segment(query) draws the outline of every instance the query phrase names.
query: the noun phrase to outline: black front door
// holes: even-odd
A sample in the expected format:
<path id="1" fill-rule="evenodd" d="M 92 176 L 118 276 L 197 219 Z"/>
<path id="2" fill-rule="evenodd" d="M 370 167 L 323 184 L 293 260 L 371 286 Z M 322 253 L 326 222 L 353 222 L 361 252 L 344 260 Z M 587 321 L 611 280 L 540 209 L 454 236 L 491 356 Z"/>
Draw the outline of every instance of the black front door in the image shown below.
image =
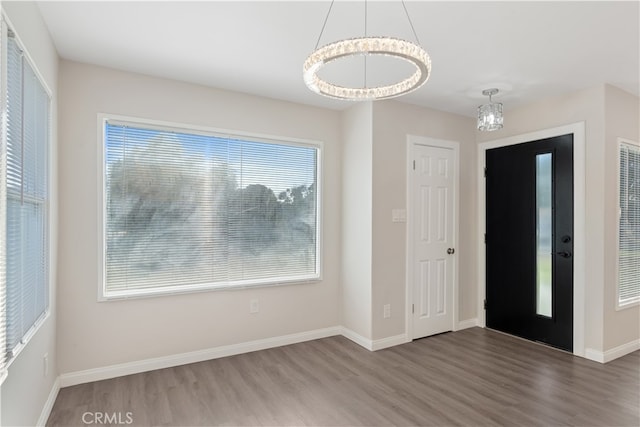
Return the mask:
<path id="1" fill-rule="evenodd" d="M 573 345 L 573 134 L 488 150 L 486 154 L 486 323 L 487 327 L 571 351 Z"/>

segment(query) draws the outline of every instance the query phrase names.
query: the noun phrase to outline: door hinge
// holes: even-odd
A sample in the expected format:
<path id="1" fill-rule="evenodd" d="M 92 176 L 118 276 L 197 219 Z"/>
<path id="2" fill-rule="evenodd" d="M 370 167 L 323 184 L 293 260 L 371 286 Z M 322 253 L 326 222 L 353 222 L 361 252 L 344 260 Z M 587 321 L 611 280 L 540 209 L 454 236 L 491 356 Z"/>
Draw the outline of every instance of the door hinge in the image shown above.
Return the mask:
<path id="1" fill-rule="evenodd" d="M 416 305 L 412 304 L 412 314 L 416 313 L 415 312 L 415 306 Z"/>
<path id="2" fill-rule="evenodd" d="M 416 162 L 417 161 L 413 160 L 413 170 L 417 169 L 416 168 Z"/>
<path id="3" fill-rule="evenodd" d="M 488 234 L 484 233 L 484 242 L 486 245 L 487 241 L 487 235 Z"/>
<path id="4" fill-rule="evenodd" d="M 484 176 L 486 179 L 487 175 L 487 169 L 488 168 L 484 167 Z"/>
<path id="5" fill-rule="evenodd" d="M 485 298 L 484 303 L 484 308 L 486 311 L 487 307 L 487 301 Z"/>

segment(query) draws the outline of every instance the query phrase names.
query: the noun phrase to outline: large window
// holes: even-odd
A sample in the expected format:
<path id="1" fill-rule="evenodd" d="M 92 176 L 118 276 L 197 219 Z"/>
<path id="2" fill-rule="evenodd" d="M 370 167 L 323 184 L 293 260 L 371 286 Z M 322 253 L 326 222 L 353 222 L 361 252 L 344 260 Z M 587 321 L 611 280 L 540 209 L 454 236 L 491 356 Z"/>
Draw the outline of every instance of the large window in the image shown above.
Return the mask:
<path id="1" fill-rule="evenodd" d="M 620 141 L 620 158 L 619 203 L 620 210 L 619 216 L 618 299 L 618 305 L 622 306 L 635 303 L 640 301 L 640 146 L 629 142 Z"/>
<path id="2" fill-rule="evenodd" d="M 279 141 L 269 141 L 218 135 L 208 132 L 106 119 L 104 125 L 104 254 L 102 298 L 114 298 L 205 289 L 305 281 L 319 278 L 318 178 L 320 149 L 317 145 Z"/>
<path id="3" fill-rule="evenodd" d="M 49 300 L 49 244 L 48 227 L 49 181 L 48 155 L 50 135 L 49 96 L 13 33 L 2 23 L 2 107 L 3 111 L 1 153 L 2 162 L 0 215 L 2 226 L 0 255 L 2 291 L 5 305 L 3 336 L 4 346 L 3 356 L 5 361 L 11 360 L 24 345 L 47 312 Z"/>

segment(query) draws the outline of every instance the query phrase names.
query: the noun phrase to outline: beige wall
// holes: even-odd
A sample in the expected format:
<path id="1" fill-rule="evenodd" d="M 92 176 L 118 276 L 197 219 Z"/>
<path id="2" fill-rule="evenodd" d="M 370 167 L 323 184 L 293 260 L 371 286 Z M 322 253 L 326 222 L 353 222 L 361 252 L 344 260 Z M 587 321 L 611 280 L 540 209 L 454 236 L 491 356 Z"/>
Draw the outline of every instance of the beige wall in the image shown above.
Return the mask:
<path id="1" fill-rule="evenodd" d="M 616 217 L 614 212 L 616 177 L 612 158 L 616 136 L 622 136 L 620 132 L 631 135 L 638 133 L 637 98 L 606 85 L 601 85 L 566 95 L 548 99 L 521 107 L 511 108 L 505 105 L 505 128 L 499 131 L 488 133 L 477 133 L 477 142 L 482 142 L 541 130 L 584 121 L 586 129 L 586 202 L 585 212 L 586 232 L 585 335 L 585 348 L 596 353 L 601 353 L 616 346 L 638 339 L 638 325 L 637 308 L 614 313 L 614 296 L 616 283 L 612 269 L 615 262 L 611 257 L 615 248 Z M 609 112 L 605 122 L 605 109 Z"/>
<path id="2" fill-rule="evenodd" d="M 392 223 L 391 216 L 393 209 L 407 209 L 407 134 L 460 142 L 460 218 L 458 258 L 459 272 L 459 315 L 455 322 L 471 319 L 476 317 L 476 207 L 476 186 L 475 182 L 476 150 L 473 119 L 395 101 L 384 101 L 373 104 L 373 255 L 372 288 L 373 339 L 380 339 L 405 333 L 406 263 L 406 223 Z M 383 319 L 383 307 L 386 303 L 391 305 L 391 318 Z"/>
<path id="3" fill-rule="evenodd" d="M 603 204 L 605 209 L 604 272 L 604 336 L 603 351 L 607 351 L 636 340 L 640 340 L 640 306 L 636 305 L 616 311 L 617 258 L 618 190 L 618 137 L 640 143 L 640 99 L 615 87 L 607 85 L 605 91 L 605 199 Z"/>
<path id="4" fill-rule="evenodd" d="M 340 207 L 341 188 L 340 147 L 340 116 L 336 112 L 97 67 L 62 60 L 60 67 L 60 221 L 58 351 L 60 372 L 66 373 L 188 352 L 339 325 Z M 323 280 L 317 283 L 270 287 L 231 291 L 219 291 L 97 303 L 100 236 L 98 232 L 98 153 L 101 148 L 97 126 L 97 113 L 107 113 L 269 135 L 324 141 L 323 161 Z M 261 312 L 249 315 L 249 300 L 259 298 Z"/>
<path id="5" fill-rule="evenodd" d="M 409 134 L 460 142 L 461 198 L 459 305 L 461 313 L 456 321 L 476 318 L 475 219 L 475 189 L 474 178 L 476 150 L 473 119 L 393 101 L 380 101 L 373 103 L 363 103 L 350 108 L 343 113 L 343 237 L 342 281 L 343 291 L 343 325 L 365 338 L 373 341 L 405 334 L 406 270 L 406 223 L 392 223 L 391 218 L 392 209 L 406 209 L 407 151 L 407 138 Z M 391 317 L 383 319 L 383 307 L 386 303 L 391 305 Z"/>
<path id="6" fill-rule="evenodd" d="M 373 152 L 372 139 L 372 103 L 359 103 L 346 110 L 342 117 L 342 188 L 342 258 L 341 262 L 342 278 L 342 325 L 366 339 L 372 339 L 371 311 L 372 291 L 372 199 L 373 195 L 372 178 L 373 171 L 372 156 Z"/>
<path id="7" fill-rule="evenodd" d="M 2 2 L 2 9 L 40 74 L 52 94 L 51 115 L 52 131 L 51 144 L 51 155 L 50 232 L 51 255 L 50 262 L 51 292 L 50 315 L 27 345 L 9 367 L 9 375 L 0 388 L 0 425 L 8 426 L 19 425 L 31 426 L 36 424 L 58 375 L 56 356 L 56 300 L 55 296 L 57 259 L 56 257 L 58 208 L 57 187 L 57 95 L 58 61 L 57 53 L 35 3 L 29 2 Z M 49 365 L 48 374 L 44 376 L 43 357 L 48 354 Z"/>
<path id="8" fill-rule="evenodd" d="M 459 314 L 456 322 L 477 317 L 477 244 L 476 143 L 586 121 L 586 166 L 587 172 L 586 235 L 586 346 L 602 352 L 639 338 L 639 307 L 615 311 L 615 233 L 616 137 L 638 140 L 638 99 L 610 86 L 600 86 L 510 110 L 506 104 L 505 129 L 492 133 L 476 133 L 473 119 L 393 101 L 356 104 L 342 113 L 65 61 L 60 62 L 34 3 L 2 3 L 3 7 L 53 93 L 53 124 L 58 124 L 59 154 L 54 131 L 53 165 L 60 185 L 58 198 L 54 179 L 52 203 L 53 241 L 52 277 L 57 280 L 58 308 L 53 291 L 52 314 L 13 365 L 0 391 L 1 425 L 33 425 L 36 421 L 59 372 L 68 373 L 341 325 L 372 341 L 405 333 L 406 223 L 391 223 L 391 209 L 406 209 L 406 138 L 408 134 L 460 142 Z M 320 283 L 229 291 L 220 291 L 98 303 L 99 202 L 97 113 L 108 113 L 269 135 L 323 141 L 323 279 Z M 51 368 L 47 377 L 42 376 L 42 356 L 48 352 Z M 249 315 L 249 300 L 260 299 L 260 313 Z M 392 317 L 383 320 L 382 305 L 391 303 Z M 59 86 L 59 123 L 56 118 L 57 82 Z"/>

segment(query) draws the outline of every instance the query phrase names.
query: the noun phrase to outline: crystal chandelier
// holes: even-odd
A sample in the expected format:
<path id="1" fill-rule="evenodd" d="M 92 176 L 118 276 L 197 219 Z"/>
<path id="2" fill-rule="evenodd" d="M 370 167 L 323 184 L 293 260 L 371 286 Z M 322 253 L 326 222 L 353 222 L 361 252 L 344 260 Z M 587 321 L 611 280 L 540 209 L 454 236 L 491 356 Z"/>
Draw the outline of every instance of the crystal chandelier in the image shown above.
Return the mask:
<path id="1" fill-rule="evenodd" d="M 314 51 L 303 63 L 303 72 L 304 80 L 309 89 L 319 94 L 333 98 L 358 101 L 387 99 L 403 95 L 416 90 L 426 82 L 430 74 L 431 68 L 431 62 L 428 54 L 419 44 L 392 37 L 364 37 L 341 40 L 327 45 L 318 49 L 318 45 L 335 0 L 332 1 Z M 408 77 L 395 83 L 383 86 L 367 87 L 365 82 L 364 87 L 347 87 L 334 84 L 319 77 L 318 73 L 321 68 L 333 61 L 344 58 L 363 55 L 368 56 L 383 56 L 396 58 L 407 61 L 415 67 L 415 72 Z M 417 42 L 417 36 L 403 0 L 402 4 Z M 366 32 L 366 0 L 365 1 L 365 34 Z"/>
<path id="2" fill-rule="evenodd" d="M 500 129 L 503 127 L 503 103 L 493 103 L 491 97 L 499 92 L 499 90 L 495 88 L 482 90 L 482 94 L 489 97 L 489 104 L 480 105 L 478 108 L 478 112 L 477 129 L 481 131 L 492 131 Z"/>

